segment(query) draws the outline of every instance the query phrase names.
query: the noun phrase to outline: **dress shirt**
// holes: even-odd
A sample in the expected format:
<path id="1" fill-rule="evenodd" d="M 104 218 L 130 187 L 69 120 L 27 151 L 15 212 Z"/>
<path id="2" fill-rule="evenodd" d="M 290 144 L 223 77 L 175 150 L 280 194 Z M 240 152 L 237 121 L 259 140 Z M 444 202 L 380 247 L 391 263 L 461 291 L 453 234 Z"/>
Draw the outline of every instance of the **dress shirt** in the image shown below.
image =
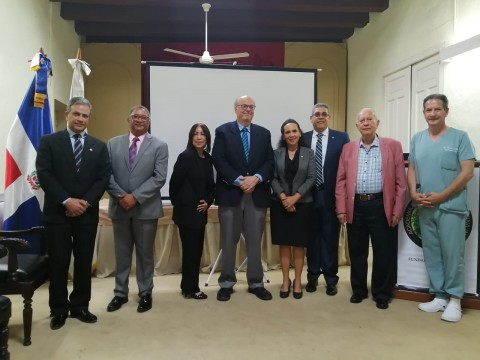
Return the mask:
<path id="1" fill-rule="evenodd" d="M 250 136 L 250 125 L 248 126 L 241 125 L 237 120 L 237 125 L 239 129 L 239 135 L 241 139 L 243 127 L 247 129 L 247 135 L 249 147 L 250 150 L 251 148 L 250 143 L 251 145 Z M 240 178 L 243 176 L 241 175 L 234 181 L 234 185 L 239 186 L 240 186 L 241 183 Z M 256 174 L 253 176 L 256 176 L 259 180 L 259 182 L 262 182 L 263 180 L 262 176 L 260 174 Z"/>
<path id="2" fill-rule="evenodd" d="M 324 166 L 325 162 L 326 150 L 327 150 L 329 130 L 327 127 L 323 132 L 320 132 L 323 134 L 322 143 L 322 163 L 323 169 L 325 172 Z M 318 139 L 317 133 L 318 135 L 320 133 L 314 130 L 313 130 L 311 146 L 311 149 L 315 152 L 316 148 L 316 144 Z"/>
<path id="3" fill-rule="evenodd" d="M 376 136 L 368 151 L 364 145 L 363 140 L 360 140 L 358 157 L 356 193 L 361 194 L 373 194 L 382 192 L 382 163 L 379 138 Z"/>
<path id="4" fill-rule="evenodd" d="M 135 137 L 138 138 L 137 145 L 137 155 L 145 136 L 145 134 L 138 136 L 136 136 L 131 133 L 129 135 L 129 148 L 131 147 L 133 140 Z"/>

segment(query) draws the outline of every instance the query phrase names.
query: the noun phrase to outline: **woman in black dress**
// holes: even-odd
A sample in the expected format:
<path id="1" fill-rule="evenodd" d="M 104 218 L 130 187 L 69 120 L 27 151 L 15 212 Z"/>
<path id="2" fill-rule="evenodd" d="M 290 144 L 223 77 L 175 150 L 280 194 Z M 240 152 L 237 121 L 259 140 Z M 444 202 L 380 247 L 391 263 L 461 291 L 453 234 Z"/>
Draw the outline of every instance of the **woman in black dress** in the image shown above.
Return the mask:
<path id="1" fill-rule="evenodd" d="M 215 190 L 212 159 L 209 153 L 211 146 L 211 136 L 208 127 L 204 124 L 199 123 L 192 126 L 189 132 L 187 147 L 177 158 L 169 184 L 169 193 L 173 208 L 173 220 L 178 227 L 182 244 L 183 255 L 182 260 L 182 279 L 180 285 L 183 297 L 201 300 L 208 296 L 199 289 L 199 271 L 204 242 L 204 234 L 207 221 L 207 210 L 213 202 Z"/>
<path id="2" fill-rule="evenodd" d="M 271 185 L 273 192 L 273 199 L 270 212 L 272 243 L 279 246 L 280 260 L 283 276 L 283 282 L 280 292 L 280 297 L 285 298 L 289 296 L 291 283 L 289 272 L 291 255 L 293 251 L 295 274 L 293 285 L 293 296 L 299 300 L 303 295 L 301 280 L 301 276 L 304 264 L 305 249 L 309 233 L 310 226 L 311 210 L 313 199 L 311 192 L 315 176 L 315 165 L 314 152 L 308 146 L 303 144 L 303 134 L 298 123 L 292 119 L 288 119 L 281 126 L 281 137 L 278 148 L 274 151 L 275 167 L 275 173 Z"/>

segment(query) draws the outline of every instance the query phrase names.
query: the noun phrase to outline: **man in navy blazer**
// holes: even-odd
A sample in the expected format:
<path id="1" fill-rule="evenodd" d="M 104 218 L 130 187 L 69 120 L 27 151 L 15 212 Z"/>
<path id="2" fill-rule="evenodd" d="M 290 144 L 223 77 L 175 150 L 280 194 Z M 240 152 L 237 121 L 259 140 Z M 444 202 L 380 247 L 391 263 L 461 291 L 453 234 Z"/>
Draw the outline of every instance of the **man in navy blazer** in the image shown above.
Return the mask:
<path id="1" fill-rule="evenodd" d="M 319 133 L 322 138 L 322 143 L 323 176 L 322 181 L 316 181 L 312 191 L 314 199 L 313 215 L 311 234 L 307 247 L 307 279 L 306 292 L 316 292 L 320 274 L 324 275 L 326 286 L 326 294 L 332 296 L 337 295 L 338 271 L 338 243 L 340 226 L 335 211 L 335 196 L 336 178 L 340 156 L 344 145 L 350 141 L 347 133 L 333 130 L 328 127 L 330 119 L 330 113 L 328 105 L 324 103 L 317 103 L 313 108 L 310 119 L 314 129 L 304 134 L 306 142 L 310 144 L 317 158 L 317 144 Z M 316 165 L 316 177 L 319 173 L 318 159 Z"/>
<path id="2" fill-rule="evenodd" d="M 263 270 L 261 262 L 261 242 L 264 229 L 266 212 L 270 202 L 270 182 L 273 176 L 274 168 L 273 150 L 271 144 L 271 133 L 266 129 L 252 123 L 256 105 L 254 100 L 249 96 L 244 95 L 236 99 L 234 103 L 234 109 L 237 117 L 236 121 L 225 123 L 216 129 L 212 156 L 217 173 L 216 190 L 216 202 L 219 207 L 219 215 L 222 251 L 222 271 L 218 281 L 220 286 L 217 296 L 218 301 L 228 301 L 236 281 L 235 268 L 236 246 L 242 233 L 245 240 L 248 260 L 247 269 L 248 291 L 263 300 L 269 300 L 273 297 L 263 286 Z"/>
<path id="3" fill-rule="evenodd" d="M 49 303 L 52 316 L 50 326 L 53 331 L 64 325 L 69 312 L 71 317 L 78 318 L 81 322 L 92 323 L 97 322 L 97 317 L 88 311 L 91 294 L 91 267 L 99 216 L 99 201 L 107 186 L 110 173 L 110 165 L 106 144 L 86 133 L 92 107 L 89 101 L 81 96 L 70 99 L 65 114 L 67 122 L 67 129 L 42 137 L 37 151 L 36 166 L 39 180 L 45 195 L 43 214 L 46 233 L 50 270 Z M 74 257 L 73 290 L 68 297 L 68 271 L 72 253 Z M 75 148 L 81 149 L 77 158 L 74 153 Z"/>

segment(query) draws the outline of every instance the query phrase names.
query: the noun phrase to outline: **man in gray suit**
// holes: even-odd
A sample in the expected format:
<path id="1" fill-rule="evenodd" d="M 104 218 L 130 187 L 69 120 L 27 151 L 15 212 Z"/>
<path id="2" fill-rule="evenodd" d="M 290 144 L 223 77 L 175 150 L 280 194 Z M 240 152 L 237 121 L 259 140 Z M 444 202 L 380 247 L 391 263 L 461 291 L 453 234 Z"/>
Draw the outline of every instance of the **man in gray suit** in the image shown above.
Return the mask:
<path id="1" fill-rule="evenodd" d="M 150 114 L 148 109 L 143 106 L 137 105 L 130 110 L 128 118 L 131 133 L 113 138 L 107 144 L 112 166 L 112 172 L 107 190 L 110 196 L 109 207 L 109 216 L 112 220 L 114 235 L 116 266 L 114 297 L 107 307 L 107 311 L 111 312 L 120 309 L 122 305 L 128 301 L 129 289 L 128 285 L 134 244 L 136 251 L 136 276 L 140 299 L 137 311 L 142 312 L 150 310 L 152 306 L 152 297 L 154 266 L 153 246 L 157 229 L 158 218 L 163 217 L 163 210 L 160 190 L 166 181 L 168 158 L 168 149 L 167 144 L 151 135 L 148 131 L 150 124 Z"/>

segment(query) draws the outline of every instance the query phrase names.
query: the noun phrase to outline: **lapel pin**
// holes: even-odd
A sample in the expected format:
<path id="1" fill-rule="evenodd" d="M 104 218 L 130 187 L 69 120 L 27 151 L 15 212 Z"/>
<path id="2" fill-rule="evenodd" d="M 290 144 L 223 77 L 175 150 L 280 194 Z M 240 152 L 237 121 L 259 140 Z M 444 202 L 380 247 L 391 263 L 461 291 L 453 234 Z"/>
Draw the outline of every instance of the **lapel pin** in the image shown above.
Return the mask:
<path id="1" fill-rule="evenodd" d="M 91 148 L 89 148 L 89 151 L 93 151 L 93 149 Z"/>

